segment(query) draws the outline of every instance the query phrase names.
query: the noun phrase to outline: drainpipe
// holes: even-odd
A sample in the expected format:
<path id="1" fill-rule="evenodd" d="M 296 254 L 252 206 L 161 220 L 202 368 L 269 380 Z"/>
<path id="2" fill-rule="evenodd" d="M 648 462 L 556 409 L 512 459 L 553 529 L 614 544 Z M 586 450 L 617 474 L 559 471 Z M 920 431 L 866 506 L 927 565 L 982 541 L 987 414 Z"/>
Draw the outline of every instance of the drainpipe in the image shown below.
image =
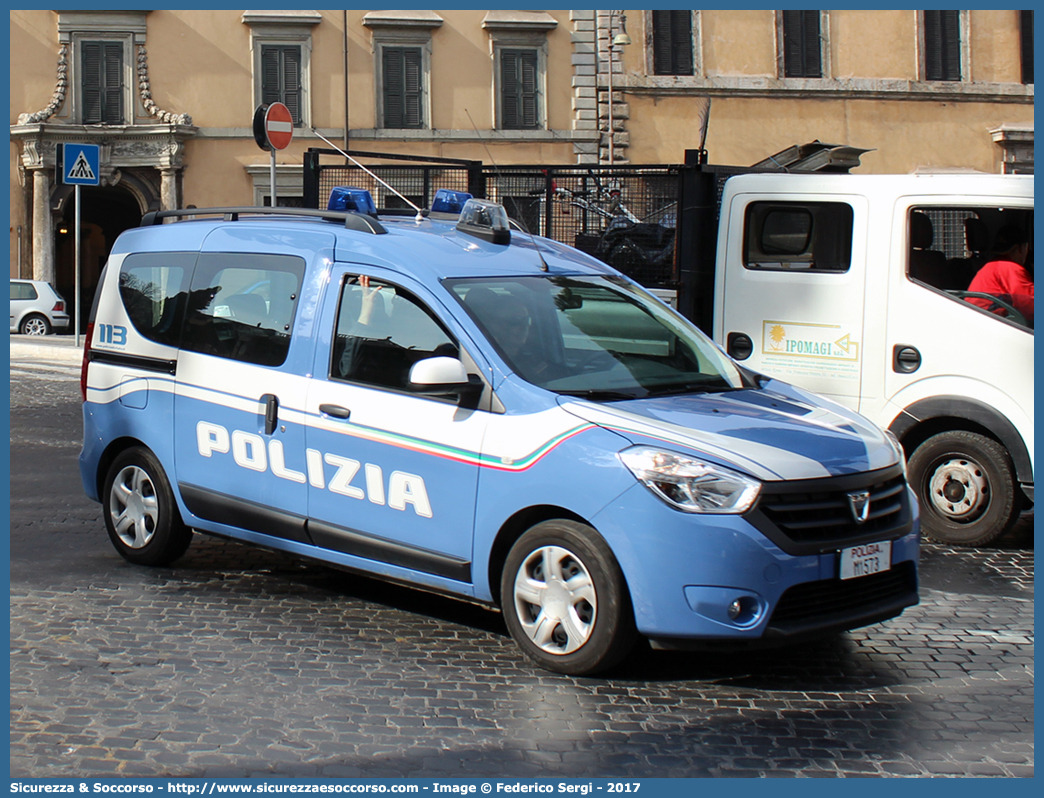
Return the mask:
<path id="1" fill-rule="evenodd" d="M 347 10 L 343 10 L 343 60 L 344 82 L 344 149 L 346 152 L 350 151 L 349 132 L 349 103 L 348 74 L 348 23 Z"/>
<path id="2" fill-rule="evenodd" d="M 613 93 L 613 68 L 614 46 L 611 40 L 612 34 L 612 19 L 610 15 L 609 32 L 610 41 L 607 46 L 608 58 L 608 73 L 607 77 L 608 91 L 608 161 L 609 165 L 613 165 L 615 160 L 614 143 L 615 133 L 614 134 Z"/>

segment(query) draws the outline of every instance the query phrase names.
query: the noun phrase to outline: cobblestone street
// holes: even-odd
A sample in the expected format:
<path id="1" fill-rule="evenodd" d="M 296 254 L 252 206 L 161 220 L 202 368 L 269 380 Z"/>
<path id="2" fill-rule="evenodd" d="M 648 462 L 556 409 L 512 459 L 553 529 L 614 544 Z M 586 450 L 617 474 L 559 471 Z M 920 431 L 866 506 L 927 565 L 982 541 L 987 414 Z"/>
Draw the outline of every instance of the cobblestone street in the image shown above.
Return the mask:
<path id="1" fill-rule="evenodd" d="M 90 7 L 9 9 L 9 749 L 6 791 L 14 798 L 64 792 L 86 798 L 289 798 L 304 791 L 343 798 L 641 798 L 743 798 L 748 790 L 865 798 L 885 784 L 916 793 L 984 788 L 1019 798 L 1035 784 L 1035 11 L 1031 4 L 966 9 L 685 7 L 627 9 Z"/>
<path id="2" fill-rule="evenodd" d="M 857 776 L 1033 776 L 1033 520 L 1027 519 L 997 548 L 977 552 L 932 545 L 922 548 L 922 603 L 892 621 L 801 647 L 746 653 L 640 653 L 606 678 L 572 678 L 536 670 L 521 656 L 494 612 L 197 534 L 189 553 L 169 569 L 145 569 L 124 563 L 108 543 L 99 507 L 84 497 L 76 464 L 80 433 L 78 385 L 68 374 L 13 373 L 11 395 L 11 775 L 18 777 L 127 776 L 441 776 L 820 777 Z"/>

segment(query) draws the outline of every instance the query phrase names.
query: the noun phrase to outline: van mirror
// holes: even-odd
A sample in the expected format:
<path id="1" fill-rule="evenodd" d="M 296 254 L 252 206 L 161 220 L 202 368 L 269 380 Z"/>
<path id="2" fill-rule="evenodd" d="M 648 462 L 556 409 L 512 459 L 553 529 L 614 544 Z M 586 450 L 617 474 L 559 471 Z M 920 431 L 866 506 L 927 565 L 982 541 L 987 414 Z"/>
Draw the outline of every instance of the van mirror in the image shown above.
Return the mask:
<path id="1" fill-rule="evenodd" d="M 409 379 L 412 386 L 420 388 L 449 385 L 464 384 L 468 382 L 467 374 L 462 362 L 456 358 L 440 356 L 428 358 L 417 362 L 410 369 Z"/>
<path id="2" fill-rule="evenodd" d="M 410 368 L 409 379 L 410 389 L 417 393 L 427 395 L 441 395 L 454 394 L 467 395 L 480 393 L 483 387 L 480 377 L 468 375 L 463 363 L 457 358 L 438 356 L 418 361 Z"/>

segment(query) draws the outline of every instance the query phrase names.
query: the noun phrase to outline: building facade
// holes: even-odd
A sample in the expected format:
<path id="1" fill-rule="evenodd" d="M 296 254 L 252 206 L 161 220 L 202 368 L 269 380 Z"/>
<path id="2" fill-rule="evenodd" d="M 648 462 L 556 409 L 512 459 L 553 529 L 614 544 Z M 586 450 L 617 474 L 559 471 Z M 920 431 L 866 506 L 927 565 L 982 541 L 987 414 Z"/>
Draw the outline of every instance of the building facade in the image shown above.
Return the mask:
<path id="1" fill-rule="evenodd" d="M 712 162 L 750 165 L 790 145 L 818 140 L 869 149 L 860 172 L 906 172 L 918 169 L 969 168 L 981 171 L 1032 171 L 1033 127 L 1032 11 L 500 11 L 290 10 L 11 11 L 10 151 L 11 275 L 49 280 L 68 298 L 74 294 L 73 190 L 55 174 L 55 146 L 68 141 L 100 145 L 100 186 L 81 189 L 81 278 L 86 305 L 114 238 L 150 209 L 267 204 L 272 196 L 270 154 L 258 148 L 252 125 L 256 107 L 277 100 L 287 105 L 296 122 L 292 145 L 276 154 L 275 191 L 278 204 L 292 204 L 302 196 L 304 150 L 313 147 L 470 159 L 505 164 L 680 163 L 686 150 L 706 147 Z"/>
<path id="2" fill-rule="evenodd" d="M 711 107 L 706 145 L 713 163 L 750 165 L 791 145 L 817 140 L 874 150 L 863 157 L 861 172 L 890 173 L 959 168 L 988 172 L 1031 172 L 1033 160 L 1033 12 L 1013 10 L 938 11 L 648 11 L 598 12 L 604 32 L 599 46 L 620 61 L 615 79 L 617 146 L 634 164 L 671 156 L 694 145 L 694 120 L 709 100 Z M 630 45 L 609 46 L 620 34 L 625 16 Z"/>

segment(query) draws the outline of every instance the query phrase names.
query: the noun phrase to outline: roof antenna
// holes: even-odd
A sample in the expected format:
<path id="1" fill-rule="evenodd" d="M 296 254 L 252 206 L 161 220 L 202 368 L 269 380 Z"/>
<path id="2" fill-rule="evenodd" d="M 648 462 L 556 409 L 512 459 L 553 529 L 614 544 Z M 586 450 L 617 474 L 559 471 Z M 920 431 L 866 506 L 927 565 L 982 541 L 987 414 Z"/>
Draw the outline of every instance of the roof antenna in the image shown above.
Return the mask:
<path id="1" fill-rule="evenodd" d="M 549 272 L 549 267 L 541 252 L 535 236 L 530 232 L 528 228 L 522 220 L 517 220 L 509 218 L 509 222 L 517 228 L 529 236 L 540 261 L 540 270 L 544 272 Z M 483 146 L 491 163 L 496 171 L 498 177 L 501 177 L 499 166 L 496 163 L 485 141 L 481 136 L 477 127 L 467 108 L 464 108 L 466 113 L 480 142 Z"/>
<path id="2" fill-rule="evenodd" d="M 396 195 L 416 211 L 415 221 L 419 222 L 424 219 L 423 211 L 413 202 L 385 181 L 379 177 L 364 165 L 346 152 L 338 147 L 312 127 L 311 129 L 314 134 L 329 145 L 349 161 L 361 169 L 376 181 L 385 187 Z"/>

